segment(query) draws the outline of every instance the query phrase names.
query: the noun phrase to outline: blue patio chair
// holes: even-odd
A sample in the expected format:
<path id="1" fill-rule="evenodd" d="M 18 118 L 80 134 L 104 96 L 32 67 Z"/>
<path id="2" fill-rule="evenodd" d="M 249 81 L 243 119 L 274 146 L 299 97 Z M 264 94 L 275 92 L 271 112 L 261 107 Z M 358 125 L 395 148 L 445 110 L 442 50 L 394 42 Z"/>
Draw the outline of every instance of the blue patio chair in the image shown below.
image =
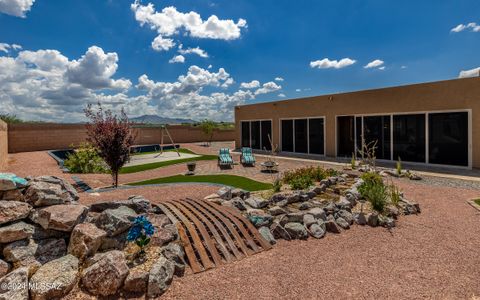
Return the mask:
<path id="1" fill-rule="evenodd" d="M 255 162 L 256 162 L 255 158 L 252 152 L 252 149 L 248 147 L 242 147 L 241 150 L 241 163 L 244 165 L 250 165 L 255 166 Z"/>
<path id="2" fill-rule="evenodd" d="M 234 162 L 228 148 L 222 148 L 219 150 L 218 163 L 219 167 L 226 166 L 234 167 L 233 166 Z"/>

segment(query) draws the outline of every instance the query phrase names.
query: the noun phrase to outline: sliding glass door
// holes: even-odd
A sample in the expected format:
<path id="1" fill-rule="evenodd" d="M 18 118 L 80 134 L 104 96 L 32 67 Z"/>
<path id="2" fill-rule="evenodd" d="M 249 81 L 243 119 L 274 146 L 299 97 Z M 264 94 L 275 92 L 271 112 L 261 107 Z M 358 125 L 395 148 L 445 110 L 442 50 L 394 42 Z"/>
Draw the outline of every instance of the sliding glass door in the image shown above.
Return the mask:
<path id="1" fill-rule="evenodd" d="M 462 166 L 468 166 L 469 159 L 468 152 L 468 112 L 456 112 L 454 113 L 433 113 L 429 114 L 429 163 Z"/>
<path id="2" fill-rule="evenodd" d="M 281 123 L 281 127 L 282 147 L 282 151 L 290 152 L 294 152 L 293 131 L 293 120 L 282 120 Z"/>
<path id="3" fill-rule="evenodd" d="M 425 119 L 425 114 L 413 114 L 411 115 L 395 115 L 393 118 L 393 159 L 398 160 L 400 159 L 404 161 L 426 163 L 426 152 Z"/>
<path id="4" fill-rule="evenodd" d="M 261 121 L 241 121 L 241 139 L 242 147 L 250 147 L 253 149 L 261 150 L 265 149 L 267 150 L 271 150 L 270 142 L 269 141 L 268 136 L 271 136 L 272 125 L 270 120 L 265 120 Z"/>
<path id="5" fill-rule="evenodd" d="M 308 120 L 309 124 L 308 123 L 309 139 L 309 154 L 315 154 L 324 155 L 324 118 L 313 118 Z"/>
<path id="6" fill-rule="evenodd" d="M 308 146 L 307 125 L 307 120 L 305 119 L 295 119 L 294 122 L 295 141 L 294 148 L 294 152 L 301 153 L 308 153 Z"/>
<path id="7" fill-rule="evenodd" d="M 390 142 L 391 144 L 390 135 L 390 116 L 369 116 L 367 117 L 363 117 L 363 132 L 365 144 L 371 147 L 375 147 L 375 155 L 377 159 L 391 159 Z"/>
<path id="8" fill-rule="evenodd" d="M 262 149 L 265 150 L 271 150 L 271 144 L 270 140 L 272 137 L 272 122 L 270 121 L 261 121 L 261 139 Z"/>
<path id="9" fill-rule="evenodd" d="M 289 152 L 324 155 L 324 118 L 305 118 L 303 119 L 293 119 L 281 120 L 281 150 L 285 152 Z"/>
<path id="10" fill-rule="evenodd" d="M 242 142 L 241 147 L 250 147 L 250 122 L 248 122 L 242 121 L 241 124 L 241 144 Z"/>
<path id="11" fill-rule="evenodd" d="M 337 156 L 342 157 L 351 157 L 355 151 L 354 144 L 355 146 L 354 125 L 354 116 L 341 116 L 337 118 Z"/>

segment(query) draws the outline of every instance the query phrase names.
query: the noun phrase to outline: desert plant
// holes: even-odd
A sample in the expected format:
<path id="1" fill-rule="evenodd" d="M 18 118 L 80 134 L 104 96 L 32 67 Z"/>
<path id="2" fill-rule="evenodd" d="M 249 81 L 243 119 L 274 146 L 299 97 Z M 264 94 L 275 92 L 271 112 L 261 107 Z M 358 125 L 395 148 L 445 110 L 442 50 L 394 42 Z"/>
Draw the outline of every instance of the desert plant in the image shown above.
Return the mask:
<path id="1" fill-rule="evenodd" d="M 114 186 L 118 187 L 118 175 L 119 171 L 130 158 L 130 148 L 133 143 L 135 138 L 130 126 L 127 116 L 122 107 L 120 116 L 115 115 L 109 110 L 104 111 L 100 103 L 98 103 L 98 109 L 95 113 L 90 103 L 85 110 L 86 117 L 91 120 L 86 125 L 88 138 L 87 140 L 95 146 L 98 152 L 110 169 Z"/>
<path id="2" fill-rule="evenodd" d="M 14 114 L 0 114 L 0 120 L 4 121 L 5 123 L 10 124 L 24 123 L 24 121 L 19 118 Z"/>
<path id="3" fill-rule="evenodd" d="M 375 156 L 378 141 L 376 140 L 366 143 L 364 139 L 362 137 L 362 146 L 360 150 L 358 150 L 358 152 L 362 158 L 362 163 L 374 169 L 375 169 L 376 161 L 376 154 Z"/>
<path id="4" fill-rule="evenodd" d="M 393 183 L 389 185 L 388 188 L 390 199 L 391 204 L 395 206 L 398 206 L 401 199 L 400 192 L 397 186 L 396 187 Z"/>
<path id="5" fill-rule="evenodd" d="M 355 170 L 356 166 L 356 159 L 354 153 L 352 153 L 352 157 L 350 162 L 350 166 L 352 170 Z"/>
<path id="6" fill-rule="evenodd" d="M 398 161 L 396 163 L 396 169 L 397 175 L 400 175 L 398 176 L 402 175 L 402 162 L 400 157 L 398 157 Z"/>
<path id="7" fill-rule="evenodd" d="M 64 162 L 64 166 L 68 168 L 72 173 L 106 173 L 107 171 L 106 165 L 102 158 L 100 157 L 96 148 L 88 143 L 82 143 L 73 153 L 68 155 L 66 160 Z"/>
<path id="8" fill-rule="evenodd" d="M 304 176 L 298 176 L 292 179 L 289 183 L 293 191 L 294 190 L 301 190 L 305 189 L 309 187 L 313 184 L 313 182 L 312 178 L 307 175 L 302 175 Z"/>
<path id="9" fill-rule="evenodd" d="M 144 216 L 139 216 L 135 218 L 132 226 L 129 231 L 127 235 L 127 241 L 131 242 L 135 242 L 140 249 L 140 254 L 145 254 L 145 248 L 149 243 L 154 233 L 155 229 L 151 222 Z"/>
<path id="10" fill-rule="evenodd" d="M 379 212 L 383 212 L 384 209 L 387 204 L 388 197 L 386 188 L 383 183 L 379 183 L 375 181 L 365 181 L 358 189 L 363 198 L 367 199 L 371 204 L 373 209 Z"/>
<path id="11" fill-rule="evenodd" d="M 200 127 L 207 139 L 207 145 L 210 145 L 212 141 L 214 132 L 216 125 L 213 121 L 205 119 L 200 123 Z"/>
<path id="12" fill-rule="evenodd" d="M 361 179 L 365 182 L 368 183 L 372 182 L 378 184 L 383 184 L 383 180 L 381 176 L 377 173 L 373 172 L 366 172 L 361 175 Z"/>
<path id="13" fill-rule="evenodd" d="M 281 190 L 282 185 L 282 181 L 277 178 L 273 183 L 272 188 L 273 192 L 276 193 L 280 192 Z"/>

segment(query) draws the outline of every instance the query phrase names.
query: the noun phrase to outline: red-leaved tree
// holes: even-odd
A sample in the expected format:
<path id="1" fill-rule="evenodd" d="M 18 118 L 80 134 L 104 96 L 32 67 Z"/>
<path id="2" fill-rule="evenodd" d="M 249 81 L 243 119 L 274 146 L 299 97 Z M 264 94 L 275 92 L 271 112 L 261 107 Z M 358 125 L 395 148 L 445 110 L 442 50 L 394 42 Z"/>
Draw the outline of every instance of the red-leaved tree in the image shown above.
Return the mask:
<path id="1" fill-rule="evenodd" d="M 104 110 L 99 102 L 97 111 L 92 109 L 92 105 L 90 103 L 84 111 L 86 116 L 90 121 L 86 126 L 88 136 L 87 140 L 96 147 L 99 154 L 110 168 L 112 174 L 113 184 L 116 188 L 118 185 L 118 173 L 122 166 L 130 160 L 130 148 L 136 138 L 131 128 L 126 114 L 122 108 L 120 116 L 113 114 L 111 110 Z"/>

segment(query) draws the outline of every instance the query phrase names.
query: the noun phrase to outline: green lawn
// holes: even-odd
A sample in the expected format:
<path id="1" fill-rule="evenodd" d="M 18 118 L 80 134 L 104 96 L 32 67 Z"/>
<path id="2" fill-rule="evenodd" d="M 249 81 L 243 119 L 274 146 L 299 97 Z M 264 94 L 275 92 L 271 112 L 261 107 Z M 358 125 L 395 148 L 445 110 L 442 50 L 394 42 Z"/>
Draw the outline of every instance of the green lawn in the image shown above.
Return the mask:
<path id="1" fill-rule="evenodd" d="M 151 154 L 160 153 L 160 151 L 151 151 L 147 152 L 142 152 L 134 153 L 131 155 L 142 155 Z M 180 148 L 178 149 L 180 153 L 189 154 L 197 154 L 192 151 L 188 149 L 182 148 Z M 173 152 L 176 150 L 174 149 L 167 149 L 169 150 L 164 150 L 164 152 Z"/>
<path id="2" fill-rule="evenodd" d="M 164 167 L 171 165 L 189 162 L 193 161 L 210 160 L 217 160 L 217 156 L 215 155 L 201 155 L 197 157 L 195 157 L 166 161 L 150 163 L 146 164 L 126 167 L 121 168 L 120 172 L 118 173 L 122 174 L 133 173 L 138 172 Z"/>
<path id="3" fill-rule="evenodd" d="M 245 177 L 238 176 L 232 175 L 202 175 L 194 176 L 177 175 L 168 177 L 152 179 L 144 181 L 129 184 L 129 185 L 136 186 L 154 184 L 172 183 L 191 182 L 195 182 L 214 183 L 221 184 L 243 189 L 249 191 L 257 191 L 271 189 L 272 185 L 268 183 L 258 182 Z"/>
<path id="4" fill-rule="evenodd" d="M 478 205 L 480 205 L 480 197 L 479 199 L 475 199 L 474 202 Z"/>

